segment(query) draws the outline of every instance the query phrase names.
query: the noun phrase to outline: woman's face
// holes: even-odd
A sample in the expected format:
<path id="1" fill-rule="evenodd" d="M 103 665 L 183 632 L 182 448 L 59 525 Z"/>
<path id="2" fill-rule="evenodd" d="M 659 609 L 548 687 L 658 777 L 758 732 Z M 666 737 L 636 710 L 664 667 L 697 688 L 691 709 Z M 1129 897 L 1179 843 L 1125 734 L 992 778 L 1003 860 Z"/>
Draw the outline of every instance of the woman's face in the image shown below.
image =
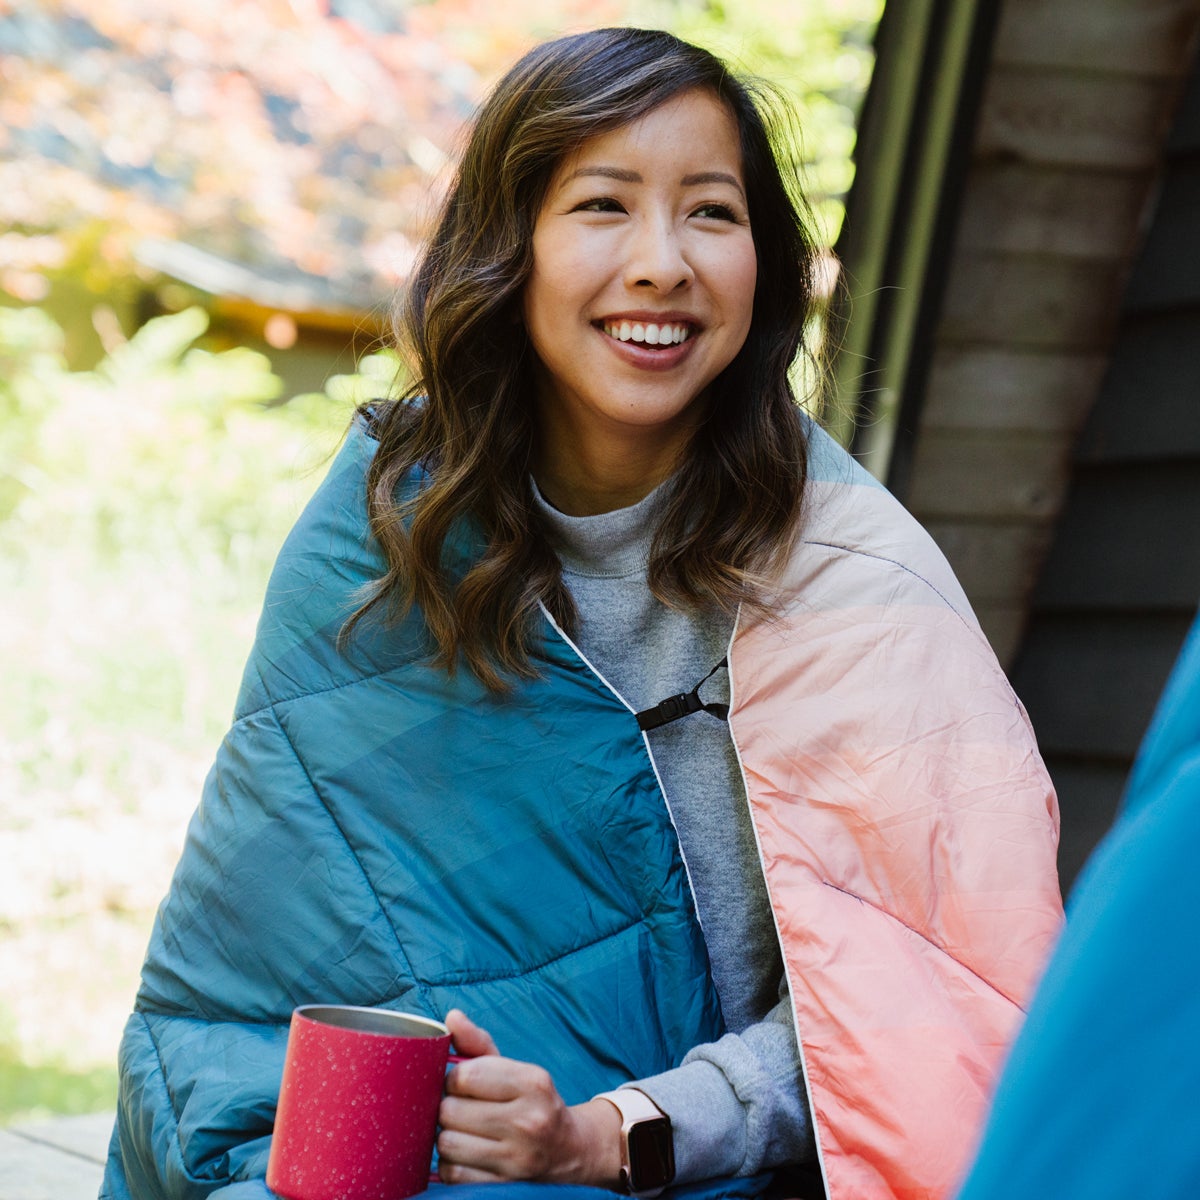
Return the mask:
<path id="1" fill-rule="evenodd" d="M 539 420 L 552 450 L 573 447 L 590 456 L 642 445 L 678 450 L 697 414 L 695 402 L 742 348 L 750 325 L 757 270 L 755 248 L 749 222 L 737 125 L 731 113 L 707 90 L 696 89 L 672 99 L 634 122 L 586 141 L 555 171 L 533 232 L 533 269 L 524 291 L 523 317 L 537 360 Z"/>

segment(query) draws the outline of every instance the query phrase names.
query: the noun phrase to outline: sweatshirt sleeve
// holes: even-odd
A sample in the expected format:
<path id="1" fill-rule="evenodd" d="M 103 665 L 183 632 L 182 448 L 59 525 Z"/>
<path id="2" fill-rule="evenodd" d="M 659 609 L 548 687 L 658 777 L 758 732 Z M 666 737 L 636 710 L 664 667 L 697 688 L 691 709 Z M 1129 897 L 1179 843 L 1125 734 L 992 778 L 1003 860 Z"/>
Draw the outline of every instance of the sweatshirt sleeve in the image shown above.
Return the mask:
<path id="1" fill-rule="evenodd" d="M 678 1068 L 632 1084 L 649 1096 L 672 1120 L 677 1183 L 731 1175 L 750 1175 L 766 1169 L 807 1161 L 816 1155 L 788 991 L 784 982 L 779 1002 L 761 1021 L 690 1051 Z"/>

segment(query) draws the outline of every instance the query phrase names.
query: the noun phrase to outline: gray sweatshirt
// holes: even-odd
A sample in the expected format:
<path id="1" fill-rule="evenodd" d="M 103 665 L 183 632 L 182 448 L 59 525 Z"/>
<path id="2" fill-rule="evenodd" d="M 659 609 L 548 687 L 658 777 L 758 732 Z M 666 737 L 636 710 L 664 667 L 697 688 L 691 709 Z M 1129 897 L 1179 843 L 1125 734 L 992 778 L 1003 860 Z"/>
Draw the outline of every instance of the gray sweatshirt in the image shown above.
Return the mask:
<path id="1" fill-rule="evenodd" d="M 805 1161 L 815 1155 L 786 982 L 736 755 L 726 722 L 700 711 L 649 732 L 648 739 L 678 836 L 710 959 L 712 975 L 728 1032 L 716 1043 L 695 1047 L 677 1069 L 635 1083 L 672 1119 L 679 1183 Z M 660 488 L 634 506 L 595 516 L 567 517 L 534 492 L 580 615 L 578 647 L 613 689 L 638 712 L 693 687 L 725 657 L 733 620 L 718 612 L 698 614 L 667 608 L 653 597 L 647 583 L 647 561 L 661 494 Z M 721 669 L 702 687 L 705 702 L 728 702 L 728 674 Z"/>

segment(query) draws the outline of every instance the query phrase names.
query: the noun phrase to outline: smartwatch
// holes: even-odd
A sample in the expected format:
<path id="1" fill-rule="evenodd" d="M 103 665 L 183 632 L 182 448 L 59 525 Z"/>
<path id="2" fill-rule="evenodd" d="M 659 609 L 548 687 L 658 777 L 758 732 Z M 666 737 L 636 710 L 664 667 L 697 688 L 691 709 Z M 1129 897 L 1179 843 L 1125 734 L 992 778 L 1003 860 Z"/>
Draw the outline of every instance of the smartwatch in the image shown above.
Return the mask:
<path id="1" fill-rule="evenodd" d="M 622 1190 L 627 1194 L 640 1197 L 655 1197 L 674 1179 L 675 1171 L 672 1127 L 669 1119 L 646 1094 L 635 1088 L 622 1088 L 615 1091 L 600 1093 L 596 1098 L 604 1099 L 618 1109 L 622 1118 L 620 1171 Z"/>

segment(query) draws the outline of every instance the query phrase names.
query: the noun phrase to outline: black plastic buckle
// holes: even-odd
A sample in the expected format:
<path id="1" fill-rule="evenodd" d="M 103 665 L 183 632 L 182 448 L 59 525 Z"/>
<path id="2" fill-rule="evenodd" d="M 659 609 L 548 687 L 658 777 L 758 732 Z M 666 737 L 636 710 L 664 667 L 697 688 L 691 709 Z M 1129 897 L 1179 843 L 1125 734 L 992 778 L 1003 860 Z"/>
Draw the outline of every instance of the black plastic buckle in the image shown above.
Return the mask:
<path id="1" fill-rule="evenodd" d="M 666 698 L 658 704 L 637 714 L 639 728 L 643 731 L 651 730 L 700 710 L 704 706 L 695 692 L 680 694 Z"/>

